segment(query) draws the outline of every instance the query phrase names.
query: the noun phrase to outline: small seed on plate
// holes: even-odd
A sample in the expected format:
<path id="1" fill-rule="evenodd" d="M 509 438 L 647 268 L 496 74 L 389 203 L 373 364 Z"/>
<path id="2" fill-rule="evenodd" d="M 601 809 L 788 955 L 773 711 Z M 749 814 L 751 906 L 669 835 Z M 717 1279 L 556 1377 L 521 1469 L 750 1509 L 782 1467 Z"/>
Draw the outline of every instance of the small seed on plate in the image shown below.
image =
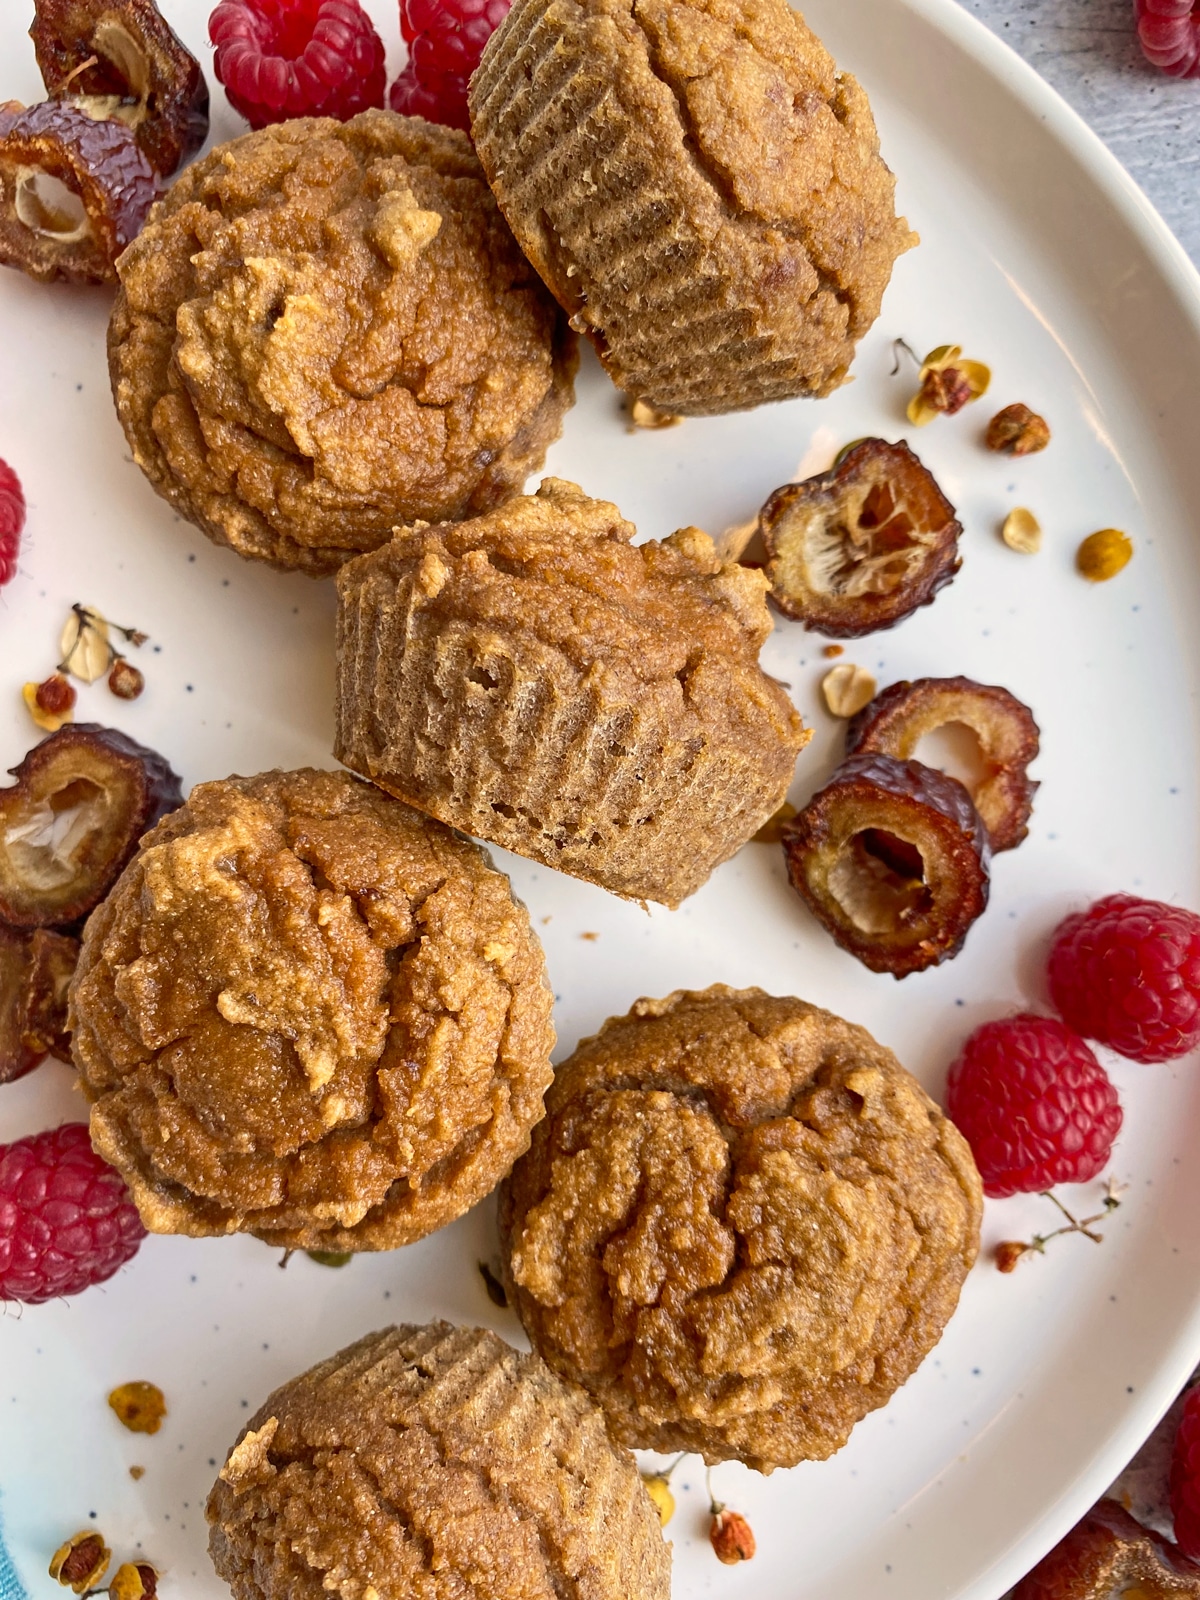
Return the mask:
<path id="1" fill-rule="evenodd" d="M 874 696 L 877 687 L 875 678 L 867 670 L 847 661 L 834 667 L 822 679 L 822 690 L 828 709 L 834 716 L 848 719 L 864 708 Z"/>
<path id="2" fill-rule="evenodd" d="M 1017 507 L 1012 510 L 1005 519 L 1001 529 L 1001 537 L 1008 547 L 1020 553 L 1031 554 L 1036 553 L 1041 549 L 1042 529 L 1037 520 L 1027 508 Z"/>

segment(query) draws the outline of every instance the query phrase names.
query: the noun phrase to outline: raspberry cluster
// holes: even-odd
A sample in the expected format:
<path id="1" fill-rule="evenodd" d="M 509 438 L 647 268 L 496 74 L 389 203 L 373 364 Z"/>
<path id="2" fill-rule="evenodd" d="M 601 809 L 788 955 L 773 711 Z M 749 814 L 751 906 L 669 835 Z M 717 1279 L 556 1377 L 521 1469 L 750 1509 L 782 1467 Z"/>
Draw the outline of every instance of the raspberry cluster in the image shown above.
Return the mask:
<path id="1" fill-rule="evenodd" d="M 233 106 L 256 128 L 299 115 L 324 115 L 344 120 L 369 107 L 383 106 L 385 80 L 383 42 L 357 0 L 221 0 L 210 17 L 209 33 L 216 50 L 214 69 Z M 400 27 L 410 58 L 389 92 L 388 101 L 393 111 L 469 130 L 466 90 L 489 37 L 507 13 L 512 0 L 400 0 Z"/>
<path id="2" fill-rule="evenodd" d="M 1168 904 L 1116 893 L 1065 919 L 1056 930 L 1048 962 L 1049 992 L 1062 1020 L 1024 1015 L 986 1024 L 968 1038 L 949 1072 L 946 1110 L 970 1142 L 987 1194 L 996 1197 L 1085 1181 L 1102 1172 L 1123 1119 L 1116 1091 L 1085 1039 L 1093 1040 L 1139 1063 L 1175 1059 L 1200 1046 L 1200 915 Z M 1200 1491 L 1197 1487 L 1197 1530 L 1200 1549 Z"/>

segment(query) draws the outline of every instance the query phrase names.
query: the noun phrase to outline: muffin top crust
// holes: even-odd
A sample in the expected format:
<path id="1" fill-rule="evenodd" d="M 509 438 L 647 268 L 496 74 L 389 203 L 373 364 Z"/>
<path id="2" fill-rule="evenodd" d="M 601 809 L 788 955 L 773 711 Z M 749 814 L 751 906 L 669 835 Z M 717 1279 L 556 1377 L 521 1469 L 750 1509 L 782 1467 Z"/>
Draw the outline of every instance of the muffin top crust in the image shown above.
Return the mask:
<path id="1" fill-rule="evenodd" d="M 524 909 L 479 848 L 348 774 L 305 770 L 206 783 L 149 834 L 109 897 L 89 920 L 71 996 L 73 1043 L 97 1149 L 123 1173 L 149 1229 L 200 1235 L 245 1231 L 288 1246 L 342 1250 L 392 1248 L 441 1226 L 487 1194 L 524 1148 L 550 1078 L 551 1004 L 541 951 Z"/>
<path id="2" fill-rule="evenodd" d="M 317 574 L 386 539 L 397 522 L 465 516 L 503 501 L 539 464 L 573 396 L 574 338 L 506 227 L 464 133 L 382 111 L 368 111 L 348 121 L 301 119 L 275 124 L 222 145 L 184 172 L 120 262 L 121 288 L 109 329 L 110 367 L 117 410 L 140 466 L 180 513 L 241 554 Z"/>
<path id="3" fill-rule="evenodd" d="M 844 1444 L 853 1426 L 906 1380 L 939 1338 L 977 1251 L 982 1204 L 979 1178 L 964 1139 L 890 1053 L 861 1028 L 797 999 L 720 986 L 641 1002 L 582 1043 L 556 1073 L 543 1121 L 501 1192 L 501 1233 L 513 1302 L 537 1350 L 555 1371 L 593 1393 L 624 1443 L 662 1451 L 696 1450 L 712 1461 L 734 1456 L 761 1470 L 827 1457 Z"/>

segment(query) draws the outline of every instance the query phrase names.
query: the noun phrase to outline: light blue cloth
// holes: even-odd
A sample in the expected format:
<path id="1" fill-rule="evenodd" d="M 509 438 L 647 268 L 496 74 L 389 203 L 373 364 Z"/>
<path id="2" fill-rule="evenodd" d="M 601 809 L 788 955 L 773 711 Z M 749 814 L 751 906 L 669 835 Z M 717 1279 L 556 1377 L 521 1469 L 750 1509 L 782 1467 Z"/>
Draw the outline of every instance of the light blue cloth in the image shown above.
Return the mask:
<path id="1" fill-rule="evenodd" d="M 2 1526 L 0 1526 L 0 1600 L 28 1600 L 27 1592 L 18 1577 L 4 1542 Z"/>

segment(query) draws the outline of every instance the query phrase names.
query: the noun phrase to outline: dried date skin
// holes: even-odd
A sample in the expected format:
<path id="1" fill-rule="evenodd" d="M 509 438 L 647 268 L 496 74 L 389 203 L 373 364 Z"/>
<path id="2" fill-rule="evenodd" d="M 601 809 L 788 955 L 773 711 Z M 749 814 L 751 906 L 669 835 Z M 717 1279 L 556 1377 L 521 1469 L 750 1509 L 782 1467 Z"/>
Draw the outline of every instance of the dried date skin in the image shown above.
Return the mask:
<path id="1" fill-rule="evenodd" d="M 0 790 L 0 917 L 14 928 L 61 927 L 78 922 L 102 900 L 136 850 L 139 839 L 159 819 L 182 804 L 180 780 L 162 756 L 117 731 L 92 724 L 69 724 L 32 749 L 12 772 L 18 783 Z"/>
<path id="2" fill-rule="evenodd" d="M 776 490 L 761 509 L 758 526 L 768 554 L 766 571 L 771 584 L 770 600 L 781 613 L 833 638 L 855 638 L 892 626 L 931 601 L 959 570 L 957 541 L 962 530 L 953 507 L 908 445 L 868 437 L 851 448 L 830 471 Z"/>
<path id="3" fill-rule="evenodd" d="M 968 727 L 977 739 L 985 773 L 980 783 L 966 786 L 987 829 L 992 853 L 1014 848 L 1027 836 L 1034 795 L 1039 785 L 1026 774 L 1029 765 L 1039 753 L 1039 728 L 1029 708 L 1004 687 L 982 684 L 962 676 L 901 681 L 880 692 L 847 724 L 846 753 L 878 752 L 904 760 L 912 759 L 922 737 L 955 722 Z"/>
<path id="4" fill-rule="evenodd" d="M 921 763 L 874 753 L 858 753 L 845 760 L 829 782 L 783 830 L 783 846 L 791 883 L 835 941 L 870 969 L 900 978 L 951 958 L 960 950 L 971 926 L 987 905 L 989 885 L 987 831 L 963 784 Z"/>
<path id="5" fill-rule="evenodd" d="M 209 92 L 200 64 L 181 42 L 152 0 L 35 0 L 35 19 L 29 30 L 43 80 L 52 100 L 67 96 L 84 100 L 99 114 L 116 119 L 130 128 L 150 166 L 162 177 L 169 176 L 204 144 L 209 124 Z"/>
<path id="6" fill-rule="evenodd" d="M 1110 1600 L 1114 1596 L 1137 1596 L 1139 1600 L 1200 1600 L 1200 1567 L 1184 1556 L 1175 1544 L 1139 1523 L 1115 1500 L 1102 1498 L 1012 1591 L 1012 1600 Z"/>
<path id="7" fill-rule="evenodd" d="M 79 954 L 79 940 L 54 931 L 39 928 L 29 935 L 0 924 L 0 1083 L 11 1082 L 36 1066 L 48 1053 L 68 1063 L 71 1059 L 67 1021 L 67 991 Z"/>
<path id="8" fill-rule="evenodd" d="M 141 228 L 157 193 L 156 177 L 130 131 L 117 121 L 97 121 L 67 101 L 50 101 L 34 106 L 0 127 L 0 263 L 20 269 L 41 282 L 61 279 L 78 284 L 116 281 L 115 260 Z M 46 180 L 62 185 L 68 194 L 53 194 Z"/>

